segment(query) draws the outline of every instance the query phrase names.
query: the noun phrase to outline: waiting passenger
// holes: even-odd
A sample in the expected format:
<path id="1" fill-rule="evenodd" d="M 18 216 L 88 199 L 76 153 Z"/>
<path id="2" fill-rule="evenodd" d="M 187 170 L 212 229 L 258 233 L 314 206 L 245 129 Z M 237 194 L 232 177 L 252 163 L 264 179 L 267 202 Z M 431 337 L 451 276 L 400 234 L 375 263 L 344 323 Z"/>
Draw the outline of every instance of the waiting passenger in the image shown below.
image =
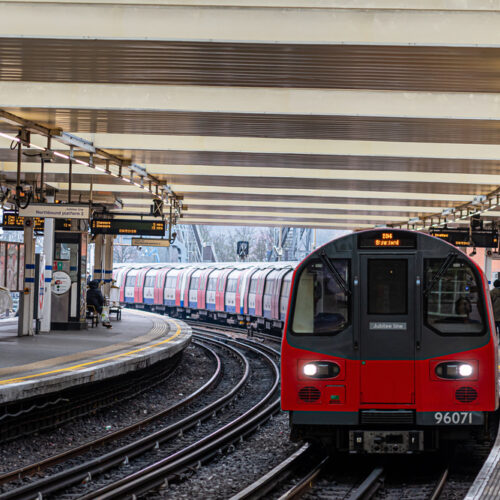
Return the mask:
<path id="1" fill-rule="evenodd" d="M 477 323 L 477 320 L 473 320 L 469 318 L 470 314 L 472 311 L 472 304 L 469 298 L 465 297 L 460 297 L 455 303 L 455 310 L 457 315 L 460 316 L 459 320 L 465 323 Z"/>
<path id="2" fill-rule="evenodd" d="M 102 317 L 102 313 L 104 304 L 104 297 L 102 293 L 99 289 L 99 280 L 91 280 L 88 285 L 89 287 L 87 291 L 87 306 L 94 306 L 98 314 L 98 317 Z M 104 322 L 104 320 L 102 325 L 108 328 L 113 328 L 109 321 Z"/>
<path id="3" fill-rule="evenodd" d="M 493 284 L 494 288 L 490 291 L 490 295 L 493 307 L 494 318 L 496 326 L 497 334 L 500 334 L 500 280 L 496 279 Z"/>

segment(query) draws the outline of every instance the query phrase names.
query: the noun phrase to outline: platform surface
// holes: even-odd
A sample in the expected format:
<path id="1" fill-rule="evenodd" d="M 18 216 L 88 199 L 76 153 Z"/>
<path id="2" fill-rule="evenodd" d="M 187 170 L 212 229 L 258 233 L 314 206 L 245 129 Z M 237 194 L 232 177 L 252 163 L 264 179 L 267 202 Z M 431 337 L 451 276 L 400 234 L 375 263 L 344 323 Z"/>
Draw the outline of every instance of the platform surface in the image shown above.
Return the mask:
<path id="1" fill-rule="evenodd" d="M 187 346 L 191 337 L 191 328 L 183 322 L 160 315 L 124 309 L 121 321 L 112 321 L 113 329 L 108 329 L 101 326 L 84 330 L 57 331 L 26 337 L 17 337 L 17 320 L 10 319 L 0 321 L 0 403 L 25 399 L 50 393 L 78 385 L 105 379 L 126 373 L 133 370 L 146 367 L 158 361 L 169 358 Z"/>

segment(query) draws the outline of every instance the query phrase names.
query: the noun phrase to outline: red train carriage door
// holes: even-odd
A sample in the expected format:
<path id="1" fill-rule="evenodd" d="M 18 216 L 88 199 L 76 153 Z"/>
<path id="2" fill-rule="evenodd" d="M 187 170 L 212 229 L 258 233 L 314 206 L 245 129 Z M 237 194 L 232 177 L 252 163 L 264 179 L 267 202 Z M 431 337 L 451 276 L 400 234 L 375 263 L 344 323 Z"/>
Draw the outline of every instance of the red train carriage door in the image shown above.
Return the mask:
<path id="1" fill-rule="evenodd" d="M 415 329 L 415 256 L 399 255 L 390 256 L 364 255 L 360 256 L 361 260 L 361 293 L 360 330 L 359 334 L 361 358 L 361 404 L 413 404 L 415 399 L 414 361 Z"/>

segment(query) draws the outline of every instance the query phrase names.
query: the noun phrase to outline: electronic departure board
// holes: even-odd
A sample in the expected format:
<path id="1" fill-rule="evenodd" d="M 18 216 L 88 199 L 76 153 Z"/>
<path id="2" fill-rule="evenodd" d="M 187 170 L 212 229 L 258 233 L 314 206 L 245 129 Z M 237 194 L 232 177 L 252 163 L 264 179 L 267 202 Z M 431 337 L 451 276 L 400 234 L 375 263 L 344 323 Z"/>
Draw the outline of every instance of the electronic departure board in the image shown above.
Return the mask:
<path id="1" fill-rule="evenodd" d="M 456 246 L 460 246 L 464 247 L 471 246 L 469 229 L 450 229 L 434 228 L 429 231 L 431 235 L 444 240 Z"/>
<path id="2" fill-rule="evenodd" d="M 7 230 L 19 230 L 19 231 L 24 229 L 24 216 L 18 216 L 15 211 L 8 211 L 4 210 L 3 215 L 2 229 Z M 55 230 L 71 230 L 71 219 L 55 219 Z M 34 217 L 34 230 L 37 232 L 44 232 L 44 218 Z"/>
<path id="3" fill-rule="evenodd" d="M 471 236 L 471 240 L 472 246 L 480 248 L 498 248 L 498 232 L 495 230 L 483 230 L 481 231 L 472 231 Z"/>
<path id="4" fill-rule="evenodd" d="M 391 248 L 398 249 L 412 249 L 416 248 L 416 234 L 408 232 L 386 229 L 378 231 L 371 231 L 364 233 L 360 233 L 358 236 L 358 249 L 387 249 Z"/>
<path id="5" fill-rule="evenodd" d="M 91 224 L 91 233 L 94 234 L 130 235 L 137 236 L 164 236 L 166 226 L 164 221 L 148 221 L 128 219 L 92 219 Z"/>

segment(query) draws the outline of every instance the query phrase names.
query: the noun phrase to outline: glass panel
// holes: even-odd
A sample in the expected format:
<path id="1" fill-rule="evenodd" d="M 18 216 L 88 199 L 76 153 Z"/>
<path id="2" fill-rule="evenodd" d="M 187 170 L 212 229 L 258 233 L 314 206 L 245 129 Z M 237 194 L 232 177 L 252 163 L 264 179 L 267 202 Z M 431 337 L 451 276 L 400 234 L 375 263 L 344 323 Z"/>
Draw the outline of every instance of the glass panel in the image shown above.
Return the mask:
<path id="1" fill-rule="evenodd" d="M 7 266 L 6 287 L 11 291 L 17 291 L 18 281 L 18 245 L 14 243 L 9 243 L 7 247 Z"/>
<path id="2" fill-rule="evenodd" d="M 469 263 L 465 261 L 453 262 L 446 272 L 430 291 L 425 302 L 424 309 L 425 320 L 427 325 L 442 334 L 449 335 L 480 335 L 484 330 L 484 322 L 482 310 L 480 306 L 480 287 L 477 282 L 476 277 Z M 444 259 L 425 259 L 425 287 L 427 287 L 444 262 Z"/>
<path id="3" fill-rule="evenodd" d="M 310 335 L 333 334 L 339 333 L 346 328 L 350 321 L 349 312 L 349 297 L 336 282 L 329 269 L 325 269 L 321 261 L 311 261 L 301 273 L 298 284 L 292 323 L 293 333 Z M 349 283 L 349 262 L 346 258 L 341 260 L 331 260 L 334 266 L 347 283 Z"/>
<path id="4" fill-rule="evenodd" d="M 274 278 L 270 279 L 267 279 L 266 282 L 264 294 L 266 295 L 270 295 L 272 292 L 274 284 Z"/>
<path id="5" fill-rule="evenodd" d="M 196 290 L 198 289 L 199 281 L 199 277 L 196 277 L 191 279 L 190 288 L 190 290 Z"/>
<path id="6" fill-rule="evenodd" d="M 145 287 L 154 287 L 155 283 L 155 276 L 147 276 L 145 280 L 144 288 Z"/>
<path id="7" fill-rule="evenodd" d="M 216 289 L 217 279 L 217 277 L 211 277 L 209 280 L 208 286 L 208 290 L 212 291 Z"/>
<path id="8" fill-rule="evenodd" d="M 393 315 L 402 315 L 407 314 L 407 302 L 408 282 L 407 259 L 368 259 L 368 314 Z"/>
<path id="9" fill-rule="evenodd" d="M 230 279 L 229 279 L 226 292 L 235 292 L 236 290 L 237 282 L 237 278 L 232 278 Z"/>
<path id="10" fill-rule="evenodd" d="M 255 293 L 257 289 L 258 279 L 259 278 L 252 278 L 250 286 L 250 288 L 249 292 L 251 293 Z"/>
<path id="11" fill-rule="evenodd" d="M 135 275 L 133 276 L 127 276 L 126 283 L 125 287 L 130 287 L 135 286 L 136 277 Z"/>

